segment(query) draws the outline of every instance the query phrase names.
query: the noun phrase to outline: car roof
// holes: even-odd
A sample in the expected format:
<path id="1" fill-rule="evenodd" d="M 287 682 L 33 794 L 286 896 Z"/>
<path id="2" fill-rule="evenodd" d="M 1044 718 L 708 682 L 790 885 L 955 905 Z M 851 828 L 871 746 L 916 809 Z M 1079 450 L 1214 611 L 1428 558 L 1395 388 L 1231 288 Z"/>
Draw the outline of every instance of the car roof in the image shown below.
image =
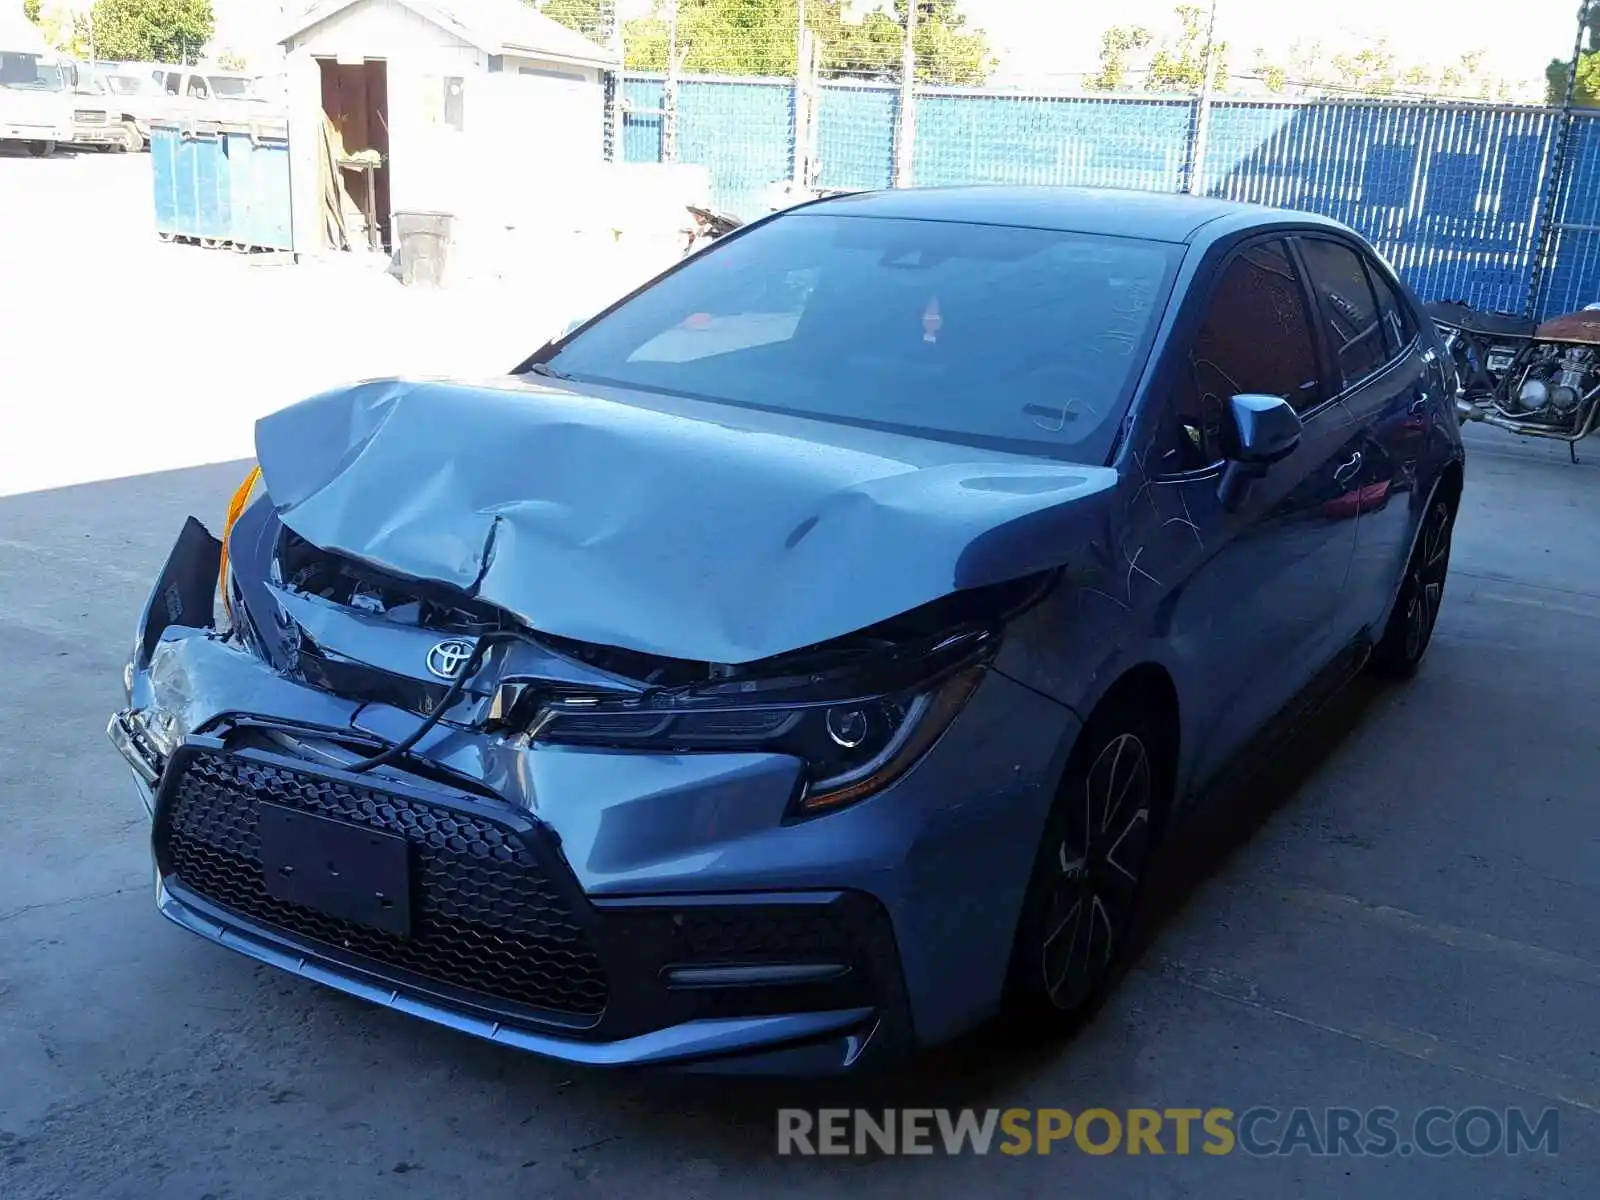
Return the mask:
<path id="1" fill-rule="evenodd" d="M 909 188 L 838 195 L 790 211 L 795 213 L 928 220 L 1024 227 L 1185 243 L 1246 229 L 1290 224 L 1344 230 L 1345 226 L 1314 214 L 1200 196 L 1121 189 L 1051 186 L 970 185 L 954 187 Z"/>

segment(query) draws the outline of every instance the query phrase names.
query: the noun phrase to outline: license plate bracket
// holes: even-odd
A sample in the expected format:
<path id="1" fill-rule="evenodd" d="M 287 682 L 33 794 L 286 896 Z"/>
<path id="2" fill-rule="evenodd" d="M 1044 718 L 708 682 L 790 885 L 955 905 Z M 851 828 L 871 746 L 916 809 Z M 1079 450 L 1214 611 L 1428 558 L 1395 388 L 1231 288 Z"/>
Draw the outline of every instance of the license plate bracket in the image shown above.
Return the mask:
<path id="1" fill-rule="evenodd" d="M 261 867 L 265 890 L 274 898 L 397 936 L 410 934 L 410 845 L 403 836 L 275 804 L 259 804 L 256 814 Z"/>

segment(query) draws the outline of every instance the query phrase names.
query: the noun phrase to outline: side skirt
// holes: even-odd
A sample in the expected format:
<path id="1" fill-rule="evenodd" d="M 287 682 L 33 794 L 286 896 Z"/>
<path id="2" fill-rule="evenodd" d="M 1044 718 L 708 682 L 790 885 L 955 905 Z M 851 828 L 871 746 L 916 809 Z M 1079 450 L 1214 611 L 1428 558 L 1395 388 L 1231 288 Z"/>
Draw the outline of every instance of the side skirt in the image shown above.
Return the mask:
<path id="1" fill-rule="evenodd" d="M 1283 750 L 1292 744 L 1302 729 L 1319 715 L 1363 671 L 1374 645 L 1369 634 L 1364 634 L 1334 657 L 1289 704 L 1208 780 L 1191 790 L 1180 807 L 1185 818 L 1235 796 L 1266 774 L 1280 761 Z"/>

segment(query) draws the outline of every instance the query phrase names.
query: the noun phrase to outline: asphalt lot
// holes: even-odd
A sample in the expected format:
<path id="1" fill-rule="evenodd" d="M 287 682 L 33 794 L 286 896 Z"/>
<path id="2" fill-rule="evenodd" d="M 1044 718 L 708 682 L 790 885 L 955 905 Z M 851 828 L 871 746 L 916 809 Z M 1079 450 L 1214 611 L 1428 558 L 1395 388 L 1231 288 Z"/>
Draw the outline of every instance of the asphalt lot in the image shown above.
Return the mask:
<path id="1" fill-rule="evenodd" d="M 807 1196 L 846 1186 L 856 1196 L 1238 1197 L 1592 1196 L 1600 1192 L 1600 945 L 1600 823 L 1594 801 L 1600 745 L 1591 710 L 1600 666 L 1599 442 L 1573 467 L 1563 451 L 1475 429 L 1451 579 L 1434 647 L 1420 678 L 1400 689 L 1357 685 L 1295 750 L 1297 769 L 1184 840 L 1147 918 L 1152 943 L 1110 1003 L 1073 1042 L 1024 1054 L 979 1037 L 875 1084 L 751 1084 L 575 1072 L 439 1031 L 248 962 L 168 926 L 152 911 L 144 816 L 103 733 L 139 606 L 186 514 L 216 523 L 243 465 L 189 466 L 244 454 L 252 410 L 293 399 L 315 383 L 379 370 L 506 367 L 511 322 L 489 331 L 437 296 L 407 309 L 370 278 L 348 286 L 432 338 L 313 352 L 292 342 L 337 309 L 337 297 L 264 267 L 144 244 L 127 214 L 97 247 L 66 233 L 0 252 L 49 276 L 35 291 L 0 285 L 0 955 L 0 1199 L 41 1198 L 692 1197 Z M 1378 1107 L 1558 1111 L 1558 1153 L 1325 1158 L 1182 1155 L 1093 1157 L 1061 1146 L 1049 1157 L 778 1158 L 774 1114 L 779 1105 L 1127 1108 Z M 143 298 L 179 293 L 197 279 L 210 280 L 212 311 L 254 312 L 279 350 L 237 363 L 201 336 L 195 356 L 69 347 L 46 301 L 133 289 L 124 329 L 145 340 L 180 317 L 202 332 L 204 310 L 175 315 Z M 135 183 L 128 162 L 98 158 L 45 163 L 0 159 L 0 230 L 19 207 L 46 232 L 58 228 L 62 192 L 16 192 L 19 165 Z"/>

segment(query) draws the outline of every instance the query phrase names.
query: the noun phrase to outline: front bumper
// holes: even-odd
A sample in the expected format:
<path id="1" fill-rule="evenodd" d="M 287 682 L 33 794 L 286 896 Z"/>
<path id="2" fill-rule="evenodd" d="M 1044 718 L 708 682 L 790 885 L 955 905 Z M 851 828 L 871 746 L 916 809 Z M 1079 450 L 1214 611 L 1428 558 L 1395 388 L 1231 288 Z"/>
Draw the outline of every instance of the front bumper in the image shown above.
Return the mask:
<path id="1" fill-rule="evenodd" d="M 69 128 L 50 125 L 38 125 L 0 122 L 0 141 L 21 141 L 66 143 L 72 139 L 73 131 Z"/>
<path id="2" fill-rule="evenodd" d="M 124 134 L 120 124 L 97 125 L 86 125 L 80 124 L 74 126 L 71 141 L 73 145 L 121 145 L 124 139 Z"/>
<path id="3" fill-rule="evenodd" d="M 880 795 L 837 813 L 797 823 L 785 820 L 798 775 L 794 761 L 770 754 L 669 755 L 545 748 L 442 724 L 416 744 L 412 761 L 427 777 L 389 769 L 353 776 L 315 751 L 323 736 L 390 746 L 417 726 L 414 714 L 313 689 L 203 629 L 162 625 L 176 612 L 201 625 L 215 549 L 198 528 L 185 534 L 148 610 L 129 677 L 129 708 L 107 728 L 150 811 L 160 910 L 176 923 L 250 957 L 458 1030 L 576 1064 L 807 1074 L 854 1070 L 954 1036 L 997 1010 L 1021 899 L 1057 774 L 1076 727 L 1068 710 L 992 672 L 928 758 Z M 275 904 L 260 891 L 254 805 L 264 801 L 382 828 L 411 842 L 417 919 L 449 918 L 420 942 L 431 957 Z M 558 950 L 596 985 L 574 1002 L 570 980 L 555 979 L 548 994 L 504 984 L 521 969 L 548 970 Z M 492 859 L 497 844 L 523 864 L 525 875 L 509 878 Z M 443 875 L 437 839 L 464 838 Z M 542 895 L 540 915 L 522 903 L 535 891 Z"/>

